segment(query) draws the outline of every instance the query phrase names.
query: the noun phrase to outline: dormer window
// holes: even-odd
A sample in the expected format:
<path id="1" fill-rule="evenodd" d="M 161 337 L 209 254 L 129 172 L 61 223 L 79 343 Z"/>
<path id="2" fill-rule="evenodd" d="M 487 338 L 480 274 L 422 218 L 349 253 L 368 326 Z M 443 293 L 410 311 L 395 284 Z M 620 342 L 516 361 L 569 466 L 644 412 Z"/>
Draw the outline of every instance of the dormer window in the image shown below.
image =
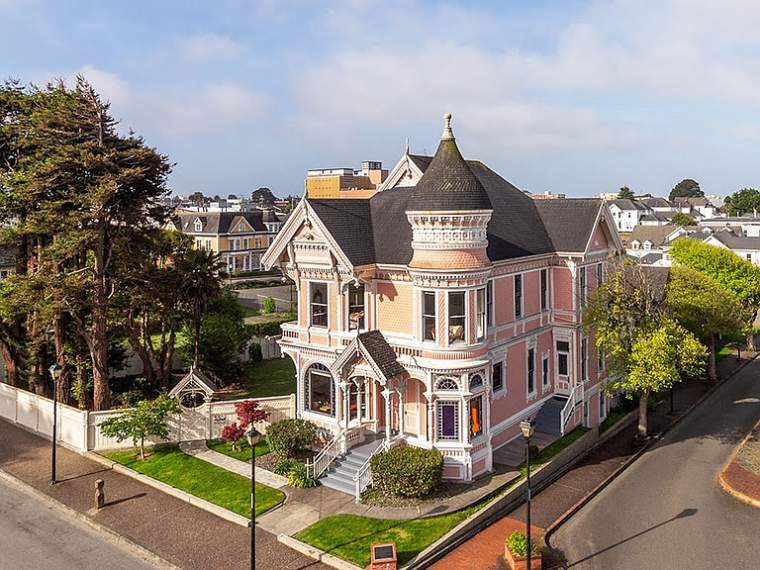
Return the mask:
<path id="1" fill-rule="evenodd" d="M 202 230 L 203 224 L 202 226 L 202 222 L 199 218 L 195 220 L 194 225 L 194 231 L 199 232 L 203 231 Z"/>

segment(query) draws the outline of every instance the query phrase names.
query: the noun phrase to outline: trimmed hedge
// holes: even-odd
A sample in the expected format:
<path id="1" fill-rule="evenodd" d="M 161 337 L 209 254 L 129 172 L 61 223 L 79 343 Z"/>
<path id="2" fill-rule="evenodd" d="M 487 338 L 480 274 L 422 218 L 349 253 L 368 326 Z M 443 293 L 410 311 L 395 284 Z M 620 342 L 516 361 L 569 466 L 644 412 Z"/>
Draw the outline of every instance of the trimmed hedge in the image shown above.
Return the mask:
<path id="1" fill-rule="evenodd" d="M 270 450 L 280 457 L 293 457 L 298 451 L 309 448 L 315 441 L 317 432 L 317 428 L 315 424 L 306 420 L 300 419 L 285 419 L 274 423 L 268 427 L 266 437 Z"/>
<path id="2" fill-rule="evenodd" d="M 429 494 L 437 488 L 441 481 L 443 466 L 443 456 L 438 450 L 413 447 L 397 447 L 373 456 L 371 460 L 372 480 L 373 487 L 379 492 L 387 496 L 410 497 L 421 497 Z"/>

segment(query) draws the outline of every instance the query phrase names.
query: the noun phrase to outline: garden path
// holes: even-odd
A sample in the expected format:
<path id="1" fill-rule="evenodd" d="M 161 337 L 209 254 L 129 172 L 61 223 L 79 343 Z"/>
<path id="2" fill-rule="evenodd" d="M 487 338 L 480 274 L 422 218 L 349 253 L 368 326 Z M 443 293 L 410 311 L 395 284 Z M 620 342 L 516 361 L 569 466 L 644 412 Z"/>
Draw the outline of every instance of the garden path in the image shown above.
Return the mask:
<path id="1" fill-rule="evenodd" d="M 212 450 L 207 447 L 205 441 L 180 442 L 179 448 L 187 454 L 212 464 L 219 467 L 250 479 L 251 477 L 251 468 L 250 464 L 217 452 Z M 287 485 L 287 478 L 276 474 L 257 466 L 256 471 L 256 481 L 260 483 L 276 489 L 281 489 Z"/>

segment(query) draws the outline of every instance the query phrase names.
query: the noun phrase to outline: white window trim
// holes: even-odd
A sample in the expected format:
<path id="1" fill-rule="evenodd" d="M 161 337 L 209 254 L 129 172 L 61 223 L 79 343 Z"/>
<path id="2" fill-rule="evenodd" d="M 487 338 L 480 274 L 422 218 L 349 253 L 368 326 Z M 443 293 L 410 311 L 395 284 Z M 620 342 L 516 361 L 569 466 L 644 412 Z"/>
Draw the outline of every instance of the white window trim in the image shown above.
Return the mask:
<path id="1" fill-rule="evenodd" d="M 445 342 L 444 346 L 451 347 L 465 346 L 469 344 L 473 344 L 473 340 L 470 336 L 470 323 L 471 305 L 469 292 L 473 289 L 452 289 L 445 291 Z M 451 343 L 449 339 L 449 318 L 450 314 L 449 303 L 449 297 L 451 293 L 464 293 L 464 340 Z"/>
<path id="2" fill-rule="evenodd" d="M 513 305 L 514 303 L 513 312 L 513 317 L 515 322 L 519 321 L 525 318 L 525 282 L 524 273 L 517 273 L 513 275 L 512 285 L 513 284 L 512 294 Z M 515 302 L 517 288 L 516 285 L 518 275 L 520 278 L 521 285 L 520 306 L 520 316 L 517 315 L 517 305 Z"/>
<path id="3" fill-rule="evenodd" d="M 500 397 L 507 394 L 507 378 L 506 355 L 502 359 L 492 362 L 491 369 L 491 379 L 492 395 L 495 397 L 493 398 Z M 494 377 L 494 368 L 496 364 L 501 364 L 501 376 L 502 384 L 501 388 L 496 389 L 493 381 Z"/>
<path id="4" fill-rule="evenodd" d="M 582 335 L 580 343 L 580 369 L 581 373 L 580 375 L 583 382 L 589 382 L 589 348 L 588 337 Z"/>
<path id="5" fill-rule="evenodd" d="M 308 329 L 313 329 L 319 331 L 323 331 L 330 330 L 331 325 L 330 314 L 329 285 L 330 281 L 314 280 L 310 280 L 308 283 Z M 312 324 L 312 286 L 317 283 L 325 285 L 326 298 L 327 326 L 315 325 Z"/>
<path id="6" fill-rule="evenodd" d="M 461 414 L 462 399 L 441 399 L 436 400 L 435 415 L 436 413 L 436 427 L 435 425 L 436 442 L 445 442 L 449 443 L 458 442 L 461 440 Z M 441 435 L 442 431 L 442 423 L 443 415 L 440 411 L 442 405 L 454 404 L 455 414 L 454 422 L 455 430 L 455 436 L 453 437 Z"/>
<path id="7" fill-rule="evenodd" d="M 530 401 L 536 399 L 538 392 L 538 384 L 536 376 L 536 342 L 534 337 L 526 345 L 526 375 L 525 379 L 526 383 L 526 388 L 527 400 Z M 529 391 L 530 365 L 530 359 L 531 349 L 533 352 L 533 390 Z"/>
<path id="8" fill-rule="evenodd" d="M 550 361 L 549 363 L 550 356 L 548 352 L 543 352 L 541 356 L 541 360 L 542 386 L 543 391 L 547 391 L 551 386 L 551 380 L 550 378 L 551 372 Z M 546 363 L 546 370 L 544 370 L 544 363 Z"/>
<path id="9" fill-rule="evenodd" d="M 474 291 L 474 310 L 473 315 L 475 320 L 474 333 L 474 343 L 485 342 L 488 338 L 488 313 L 487 290 L 487 286 L 483 287 L 477 287 Z M 483 295 L 483 318 L 484 320 L 482 328 L 483 333 L 482 337 L 478 337 L 478 326 L 479 316 L 477 312 L 478 304 L 478 293 L 482 291 Z M 465 320 L 467 322 L 467 314 Z"/>
<path id="10" fill-rule="evenodd" d="M 420 304 L 418 313 L 419 317 L 419 323 L 418 332 L 420 342 L 427 345 L 436 345 L 439 341 L 438 326 L 439 322 L 438 309 L 438 295 L 436 290 L 421 290 L 418 298 Z M 431 340 L 425 338 L 425 317 L 424 313 L 425 309 L 425 294 L 432 294 L 434 299 L 434 306 L 435 338 Z"/>

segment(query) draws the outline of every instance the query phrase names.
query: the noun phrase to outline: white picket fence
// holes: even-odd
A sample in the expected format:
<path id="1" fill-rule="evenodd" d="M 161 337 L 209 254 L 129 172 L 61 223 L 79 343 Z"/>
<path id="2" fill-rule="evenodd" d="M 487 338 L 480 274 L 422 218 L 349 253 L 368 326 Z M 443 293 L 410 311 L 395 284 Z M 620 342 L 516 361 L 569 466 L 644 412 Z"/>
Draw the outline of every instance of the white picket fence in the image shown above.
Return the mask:
<path id="1" fill-rule="evenodd" d="M 61 442 L 79 451 L 110 449 L 132 447 L 132 441 L 119 442 L 102 434 L 100 426 L 105 420 L 119 414 L 125 410 L 117 410 L 98 412 L 87 412 L 59 403 L 58 414 L 58 437 Z M 218 438 L 226 425 L 236 421 L 235 403 L 245 400 L 233 400 L 207 403 L 193 409 L 185 409 L 170 420 L 170 435 L 167 441 L 176 442 Z M 0 418 L 20 425 L 50 439 L 52 432 L 53 404 L 51 400 L 23 390 L 0 383 Z M 257 429 L 263 433 L 272 422 L 295 417 L 295 395 L 277 397 L 257 398 L 261 408 L 269 413 L 268 420 L 257 423 Z"/>

